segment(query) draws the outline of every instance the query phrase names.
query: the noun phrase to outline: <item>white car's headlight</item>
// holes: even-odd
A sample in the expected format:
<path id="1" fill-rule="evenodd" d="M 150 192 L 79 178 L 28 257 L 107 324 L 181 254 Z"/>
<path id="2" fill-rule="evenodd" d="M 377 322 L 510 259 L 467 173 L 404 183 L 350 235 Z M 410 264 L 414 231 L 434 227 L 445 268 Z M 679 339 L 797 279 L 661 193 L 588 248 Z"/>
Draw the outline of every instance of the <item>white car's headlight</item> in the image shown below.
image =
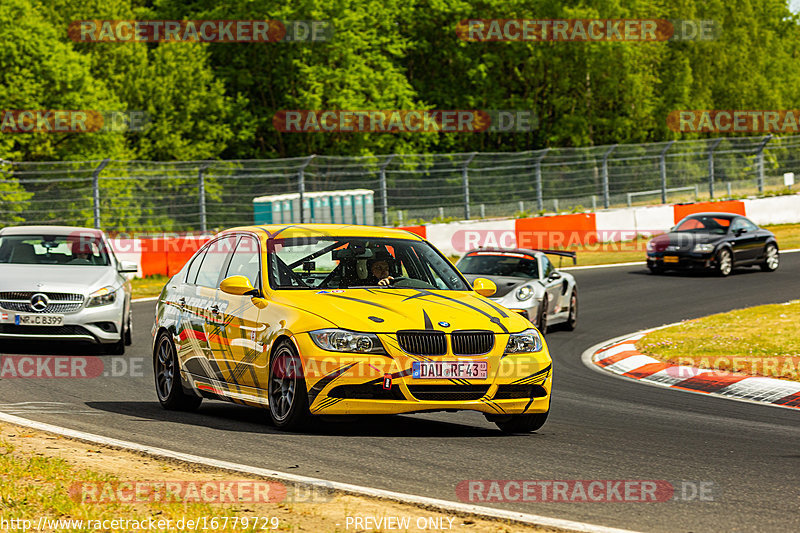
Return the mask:
<path id="1" fill-rule="evenodd" d="M 87 307 L 93 307 L 114 304 L 118 290 L 114 290 L 111 286 L 107 286 L 96 291 L 89 295 L 88 300 Z"/>
<path id="2" fill-rule="evenodd" d="M 539 332 L 535 329 L 529 329 L 519 333 L 511 334 L 505 350 L 505 354 L 531 353 L 541 351 L 543 348 L 543 343 Z"/>
<path id="3" fill-rule="evenodd" d="M 531 298 L 534 293 L 534 289 L 527 285 L 520 288 L 516 293 L 516 298 L 521 301 L 525 301 Z"/>
<path id="4" fill-rule="evenodd" d="M 693 249 L 693 252 L 707 253 L 713 251 L 716 245 L 708 243 L 710 244 L 696 244 Z"/>
<path id="5" fill-rule="evenodd" d="M 368 333 L 362 333 L 345 330 L 335 329 L 325 329 L 309 332 L 312 339 L 317 346 L 324 350 L 331 351 L 340 352 L 386 354 L 385 350 L 376 334 Z"/>

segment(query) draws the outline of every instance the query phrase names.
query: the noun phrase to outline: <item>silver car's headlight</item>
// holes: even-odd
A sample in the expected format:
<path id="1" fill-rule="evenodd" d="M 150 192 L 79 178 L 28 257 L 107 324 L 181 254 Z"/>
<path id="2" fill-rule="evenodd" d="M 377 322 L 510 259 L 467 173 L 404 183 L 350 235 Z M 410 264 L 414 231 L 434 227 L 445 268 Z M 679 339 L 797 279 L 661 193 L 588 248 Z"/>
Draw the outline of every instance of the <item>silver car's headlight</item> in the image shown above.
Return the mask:
<path id="1" fill-rule="evenodd" d="M 329 351 L 359 353 L 386 354 L 385 350 L 376 334 L 368 333 L 361 333 L 338 329 L 323 329 L 309 332 L 312 339 L 319 348 Z"/>
<path id="2" fill-rule="evenodd" d="M 534 293 L 534 289 L 527 285 L 520 288 L 516 293 L 516 298 L 521 301 L 525 301 L 531 298 Z"/>
<path id="3" fill-rule="evenodd" d="M 529 329 L 519 333 L 511 334 L 505 350 L 505 354 L 531 353 L 541 351 L 543 348 L 543 343 L 539 332 L 535 329 Z"/>
<path id="4" fill-rule="evenodd" d="M 88 300 L 87 307 L 95 307 L 113 304 L 116 299 L 117 290 L 114 290 L 111 286 L 107 286 L 96 291 L 89 295 Z"/>
<path id="5" fill-rule="evenodd" d="M 712 252 L 714 250 L 715 246 L 714 244 L 696 244 L 693 249 L 693 252 L 697 252 L 704 253 Z"/>

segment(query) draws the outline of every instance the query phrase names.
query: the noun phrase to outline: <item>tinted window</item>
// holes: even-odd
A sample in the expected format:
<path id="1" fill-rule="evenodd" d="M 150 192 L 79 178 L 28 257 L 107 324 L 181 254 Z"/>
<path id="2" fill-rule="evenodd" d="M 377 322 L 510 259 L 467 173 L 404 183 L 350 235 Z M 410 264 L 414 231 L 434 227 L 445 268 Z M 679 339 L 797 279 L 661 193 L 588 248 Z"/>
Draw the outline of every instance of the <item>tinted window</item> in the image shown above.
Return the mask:
<path id="1" fill-rule="evenodd" d="M 748 219 L 742 218 L 736 218 L 731 225 L 731 231 L 735 231 L 744 229 L 750 232 L 757 230 L 759 228 L 752 223 Z"/>
<path id="2" fill-rule="evenodd" d="M 549 277 L 550 274 L 555 271 L 555 268 L 547 257 L 542 257 L 541 261 L 543 272 L 543 277 L 545 278 Z"/>
<path id="3" fill-rule="evenodd" d="M 258 243 L 255 238 L 247 236 L 243 236 L 240 240 L 233 255 L 225 277 L 236 275 L 244 276 L 249 279 L 254 288 L 260 288 L 260 251 Z"/>
<path id="4" fill-rule="evenodd" d="M 460 271 L 465 274 L 515 277 L 526 278 L 538 278 L 538 267 L 535 258 L 521 253 L 510 253 L 476 252 L 466 256 L 459 261 L 457 266 Z"/>
<path id="5" fill-rule="evenodd" d="M 394 278 L 392 286 L 397 287 L 454 290 L 470 290 L 451 263 L 425 242 L 407 239 L 356 238 L 352 237 L 311 237 L 307 238 L 275 239 L 268 241 L 269 283 L 275 289 L 304 289 L 374 287 L 386 276 Z"/>
<path id="6" fill-rule="evenodd" d="M 698 215 L 685 219 L 676 227 L 674 231 L 682 232 L 686 231 L 701 232 L 707 232 L 721 234 L 727 233 L 728 228 L 731 224 L 731 218 L 722 216 Z"/>
<path id="7" fill-rule="evenodd" d="M 236 242 L 237 236 L 227 236 L 214 242 L 209 245 L 205 254 L 197 275 L 196 284 L 202 286 L 216 288 L 218 285 L 219 278 L 226 261 Z"/>
<path id="8" fill-rule="evenodd" d="M 110 262 L 110 253 L 103 240 L 95 234 L 82 234 L 77 232 L 69 235 L 12 235 L 0 237 L 0 263 L 52 265 L 88 266 L 108 266 Z"/>
<path id="9" fill-rule="evenodd" d="M 190 284 L 195 284 L 197 276 L 197 274 L 202 263 L 206 252 L 204 248 L 203 250 L 194 257 L 190 265 L 187 273 L 186 282 Z"/>

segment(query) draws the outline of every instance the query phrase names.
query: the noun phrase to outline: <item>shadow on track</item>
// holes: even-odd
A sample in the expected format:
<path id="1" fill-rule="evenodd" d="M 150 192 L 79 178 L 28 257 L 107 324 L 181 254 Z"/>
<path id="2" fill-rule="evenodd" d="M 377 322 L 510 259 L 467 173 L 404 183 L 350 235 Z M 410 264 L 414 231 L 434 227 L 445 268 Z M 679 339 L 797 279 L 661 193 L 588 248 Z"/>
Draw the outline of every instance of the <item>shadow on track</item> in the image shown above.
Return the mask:
<path id="1" fill-rule="evenodd" d="M 668 270 L 657 274 L 653 274 L 646 269 L 628 271 L 627 275 L 640 275 L 649 276 L 655 279 L 660 277 L 685 278 L 703 278 L 724 279 L 712 270 Z M 729 275 L 729 277 L 759 273 L 764 274 L 761 270 L 756 267 L 736 267 Z"/>
<path id="2" fill-rule="evenodd" d="M 78 356 L 98 356 L 105 355 L 100 345 L 84 342 L 46 341 L 3 341 L 2 352 L 3 355 L 52 355 L 67 356 L 71 355 Z"/>
<path id="3" fill-rule="evenodd" d="M 349 436 L 423 438 L 500 437 L 505 436 L 499 430 L 443 421 L 400 415 L 361 415 L 349 417 L 315 417 L 307 430 L 293 434 L 313 436 Z M 266 410 L 253 407 L 242 406 L 221 402 L 205 401 L 196 412 L 165 411 L 157 402 L 86 402 L 86 406 L 93 409 L 160 422 L 168 422 L 228 431 L 263 434 L 289 435 L 294 433 L 279 430 L 270 424 Z"/>

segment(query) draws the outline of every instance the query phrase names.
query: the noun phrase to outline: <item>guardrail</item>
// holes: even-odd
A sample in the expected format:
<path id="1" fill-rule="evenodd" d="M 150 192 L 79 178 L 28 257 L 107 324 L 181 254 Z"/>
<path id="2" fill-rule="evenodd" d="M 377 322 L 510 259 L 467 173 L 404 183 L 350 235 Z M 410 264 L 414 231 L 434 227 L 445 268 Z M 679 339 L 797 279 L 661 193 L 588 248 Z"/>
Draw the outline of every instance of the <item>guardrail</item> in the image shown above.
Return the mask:
<path id="1" fill-rule="evenodd" d="M 554 148 L 508 153 L 396 154 L 348 157 L 315 155 L 288 159 L 166 162 L 103 160 L 54 162 L 42 161 L 0 161 L 0 226 L 19 224 L 69 224 L 124 231 L 201 231 L 252 223 L 254 219 L 253 199 L 264 195 L 297 194 L 307 203 L 307 193 L 348 189 L 368 189 L 374 192 L 375 223 L 385 225 L 413 224 L 433 220 L 509 217 L 551 211 L 624 206 L 640 195 L 661 193 L 661 203 L 666 203 L 671 192 L 695 189 L 695 200 L 719 198 L 718 190 L 727 190 L 729 195 L 750 195 L 783 188 L 782 175 L 787 172 L 800 173 L 800 136 L 768 137 L 742 137 L 574 148 Z M 313 222 L 311 210 L 301 209 L 295 222 Z"/>

